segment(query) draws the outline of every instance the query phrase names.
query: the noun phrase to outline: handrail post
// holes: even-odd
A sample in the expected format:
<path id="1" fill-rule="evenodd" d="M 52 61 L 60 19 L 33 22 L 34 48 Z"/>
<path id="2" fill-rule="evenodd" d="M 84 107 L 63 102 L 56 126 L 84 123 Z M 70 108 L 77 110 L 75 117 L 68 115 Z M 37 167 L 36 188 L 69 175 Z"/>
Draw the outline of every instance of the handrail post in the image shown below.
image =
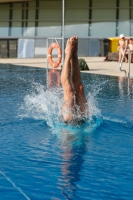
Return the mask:
<path id="1" fill-rule="evenodd" d="M 128 57 L 129 69 L 128 75 L 128 79 L 130 79 L 130 48 L 128 46 Z"/>
<path id="2" fill-rule="evenodd" d="M 64 64 L 64 31 L 65 33 L 64 29 L 64 25 L 65 11 L 65 0 L 62 0 L 62 53 L 63 51 L 62 56 L 62 61 Z"/>
<path id="3" fill-rule="evenodd" d="M 128 46 L 128 62 L 129 66 L 128 77 L 128 92 L 129 94 L 129 90 L 130 80 L 130 48 Z"/>
<path id="4" fill-rule="evenodd" d="M 122 68 L 122 63 L 124 59 L 125 54 L 128 47 L 126 46 L 124 50 L 122 58 L 120 64 L 120 71 L 126 72 L 125 73 L 125 79 L 127 77 L 127 73 L 125 69 L 124 71 Z"/>

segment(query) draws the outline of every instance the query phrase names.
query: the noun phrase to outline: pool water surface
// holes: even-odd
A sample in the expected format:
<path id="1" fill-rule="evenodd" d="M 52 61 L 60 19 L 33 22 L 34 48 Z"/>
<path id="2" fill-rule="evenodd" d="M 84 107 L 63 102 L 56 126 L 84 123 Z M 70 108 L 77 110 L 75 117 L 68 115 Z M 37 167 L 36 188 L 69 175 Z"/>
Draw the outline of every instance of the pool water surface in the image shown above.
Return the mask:
<path id="1" fill-rule="evenodd" d="M 0 65 L 0 200 L 25 200 L 23 199 L 32 200 L 65 200 L 77 199 L 84 200 L 100 200 L 104 199 L 129 200 L 133 200 L 133 103 L 133 80 L 131 79 L 129 84 L 125 78 L 82 73 L 81 74 L 90 112 L 86 123 L 82 125 L 72 126 L 63 124 L 61 120 L 61 108 L 63 95 L 62 90 L 56 78 L 54 83 L 48 84 L 48 73 L 46 69 L 8 65 Z M 55 76 L 59 78 L 60 74 L 55 72 Z"/>

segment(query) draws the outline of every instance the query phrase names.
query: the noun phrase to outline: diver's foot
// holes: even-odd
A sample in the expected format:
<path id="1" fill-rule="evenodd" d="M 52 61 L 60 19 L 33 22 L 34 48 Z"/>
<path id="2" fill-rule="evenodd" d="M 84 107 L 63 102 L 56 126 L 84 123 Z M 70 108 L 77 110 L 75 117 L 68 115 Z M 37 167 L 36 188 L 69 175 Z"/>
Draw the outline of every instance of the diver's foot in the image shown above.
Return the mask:
<path id="1" fill-rule="evenodd" d="M 74 36 L 75 43 L 75 47 L 73 52 L 73 56 L 76 57 L 78 56 L 78 37 L 76 36 Z"/>
<path id="2" fill-rule="evenodd" d="M 65 51 L 66 57 L 67 55 L 70 59 L 73 55 L 73 53 L 75 46 L 75 41 L 74 37 L 72 37 L 68 39 L 66 45 Z"/>

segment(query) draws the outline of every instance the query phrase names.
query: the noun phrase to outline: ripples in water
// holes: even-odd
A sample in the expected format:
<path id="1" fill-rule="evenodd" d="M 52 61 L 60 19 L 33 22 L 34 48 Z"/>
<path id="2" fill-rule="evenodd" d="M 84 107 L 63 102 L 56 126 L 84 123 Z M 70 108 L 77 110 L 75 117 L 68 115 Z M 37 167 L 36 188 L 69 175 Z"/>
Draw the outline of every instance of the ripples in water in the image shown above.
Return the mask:
<path id="1" fill-rule="evenodd" d="M 1 92 L 0 101 L 1 105 L 0 120 L 0 167 L 0 198 L 5 200 L 24 199 L 91 199 L 129 199 L 133 200 L 133 191 L 132 187 L 133 179 L 133 171 L 132 167 L 133 159 L 133 122 L 133 110 L 132 87 L 127 90 L 127 83 L 114 77 L 110 77 L 86 74 L 82 74 L 83 82 L 85 86 L 85 91 L 90 109 L 89 119 L 84 125 L 74 127 L 70 126 L 66 126 L 60 122 L 62 97 L 62 92 L 61 88 L 49 90 L 44 86 L 44 80 L 46 80 L 46 74 L 44 69 L 37 69 L 21 67 L 3 66 L 0 70 L 0 86 Z"/>

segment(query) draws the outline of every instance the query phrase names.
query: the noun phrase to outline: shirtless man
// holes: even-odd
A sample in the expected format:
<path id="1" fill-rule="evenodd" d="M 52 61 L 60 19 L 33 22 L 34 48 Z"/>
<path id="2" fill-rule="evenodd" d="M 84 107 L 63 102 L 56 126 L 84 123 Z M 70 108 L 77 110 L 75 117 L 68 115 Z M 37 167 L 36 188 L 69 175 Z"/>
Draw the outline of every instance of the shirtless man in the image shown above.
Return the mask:
<path id="1" fill-rule="evenodd" d="M 71 123 L 73 124 L 82 122 L 87 116 L 87 103 L 86 99 L 84 95 L 84 91 L 83 86 L 81 81 L 80 72 L 78 64 L 78 57 L 77 53 L 78 49 L 78 38 L 75 36 L 72 37 L 67 40 L 67 42 L 65 52 L 65 59 L 64 64 L 61 75 L 61 81 L 63 89 L 64 95 L 64 99 L 62 111 L 63 119 L 65 123 Z"/>
<path id="2" fill-rule="evenodd" d="M 121 61 L 124 51 L 125 48 L 128 44 L 127 40 L 125 38 L 124 34 L 122 34 L 119 36 L 120 38 L 118 46 L 119 56 L 119 61 L 117 62 L 121 62 Z M 125 62 L 128 62 L 128 60 L 126 56 L 126 53 L 124 56 L 125 60 Z"/>

